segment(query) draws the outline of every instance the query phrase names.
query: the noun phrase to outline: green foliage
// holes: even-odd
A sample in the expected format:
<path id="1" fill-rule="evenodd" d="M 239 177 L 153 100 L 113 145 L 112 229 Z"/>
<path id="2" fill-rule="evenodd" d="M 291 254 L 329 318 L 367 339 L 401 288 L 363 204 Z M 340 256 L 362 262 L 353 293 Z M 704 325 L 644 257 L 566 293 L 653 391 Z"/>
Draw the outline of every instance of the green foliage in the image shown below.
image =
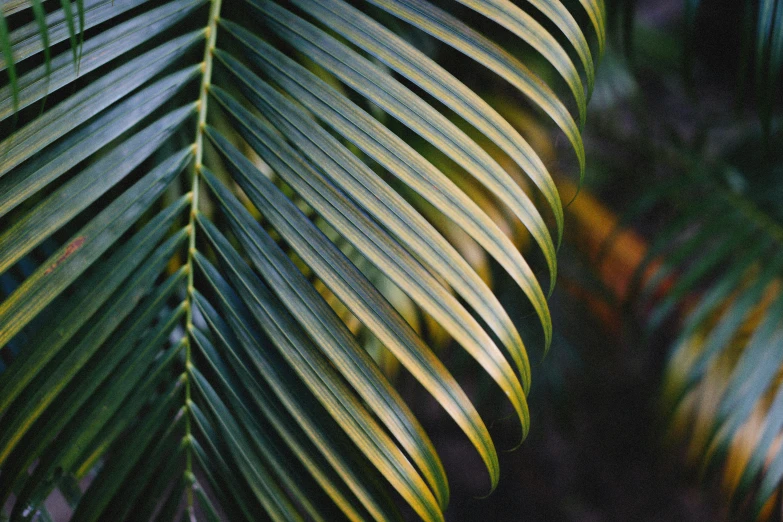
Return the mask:
<path id="1" fill-rule="evenodd" d="M 700 29 L 700 20 L 707 14 L 722 16 L 736 21 L 736 28 L 741 35 L 741 47 L 736 63 L 724 62 L 723 67 L 737 72 L 737 96 L 744 100 L 750 94 L 746 91 L 750 86 L 747 78 L 751 63 L 755 69 L 754 82 L 755 104 L 767 136 L 773 131 L 771 119 L 776 109 L 780 108 L 780 89 L 783 70 L 783 7 L 779 0 L 748 0 L 736 3 L 717 0 L 683 0 L 683 16 L 681 34 L 681 67 L 684 77 L 690 80 L 694 71 L 695 49 L 699 44 L 708 45 L 713 36 Z M 632 59 L 637 48 L 635 30 L 637 0 L 611 0 L 608 4 L 608 24 L 611 31 Z"/>
<path id="2" fill-rule="evenodd" d="M 783 230 L 777 220 L 747 194 L 725 182 L 739 175 L 731 165 L 720 165 L 715 169 L 689 175 L 661 192 L 658 204 L 673 205 L 676 217 L 666 224 L 651 245 L 646 259 L 661 258 L 663 263 L 650 273 L 640 294 L 649 305 L 648 325 L 652 329 L 659 329 L 675 310 L 686 310 L 675 337 L 663 391 L 664 402 L 674 413 L 674 430 L 690 439 L 690 454 L 704 470 L 725 467 L 724 482 L 735 508 L 745 510 L 750 496 L 750 511 L 757 517 L 775 492 L 783 476 L 783 452 L 772 444 L 783 426 L 781 420 L 781 338 L 783 334 L 782 255 Z"/>
<path id="3" fill-rule="evenodd" d="M 721 475 L 733 518 L 769 517 L 783 478 L 783 455 L 778 444 L 781 431 L 781 345 L 783 303 L 780 284 L 783 279 L 781 181 L 780 107 L 745 93 L 736 106 L 731 104 L 733 73 L 747 74 L 720 56 L 721 70 L 709 70 L 706 66 L 717 59 L 704 47 L 698 52 L 680 37 L 673 46 L 665 28 L 636 27 L 634 66 L 636 77 L 659 87 L 652 96 L 627 78 L 633 78 L 617 56 L 608 55 L 607 66 L 619 62 L 617 81 L 622 96 L 607 96 L 605 120 L 594 114 L 613 150 L 597 152 L 591 159 L 616 175 L 608 186 L 632 193 L 624 220 L 639 225 L 649 237 L 649 246 L 635 276 L 630 304 L 648 326 L 644 336 L 659 343 L 662 337 L 673 345 L 664 378 L 662 405 L 675 438 L 687 440 L 688 458 L 704 476 Z M 710 32 L 699 26 L 696 5 L 684 13 L 691 37 L 709 42 Z M 781 92 L 766 75 L 778 69 L 767 64 L 756 84 L 770 89 L 765 96 Z M 683 56 L 689 59 L 692 73 L 707 85 L 689 85 L 682 73 Z M 778 11 L 770 10 L 757 23 L 768 28 L 757 34 L 773 33 Z M 634 123 L 617 131 L 618 112 Z M 737 26 L 727 39 L 742 39 L 746 27 Z M 659 108 L 663 106 L 684 108 L 667 113 Z M 620 142 L 627 157 L 614 153 Z M 766 64 L 771 56 L 768 50 L 761 53 Z M 628 171 L 638 172 L 629 183 Z"/>
<path id="4" fill-rule="evenodd" d="M 527 435 L 530 367 L 521 334 L 477 270 L 424 214 L 456 224 L 506 271 L 529 299 L 549 344 L 553 333 L 546 295 L 527 259 L 486 211 L 415 145 L 415 133 L 509 208 L 537 244 L 548 271 L 550 294 L 556 277 L 555 253 L 563 232 L 563 205 L 546 165 L 518 131 L 450 71 L 388 27 L 406 27 L 437 48 L 463 52 L 480 75 L 491 72 L 513 85 L 565 134 L 584 173 L 584 150 L 580 132 L 605 36 L 602 1 L 582 0 L 573 13 L 558 0 L 538 0 L 521 9 L 507 0 L 467 1 L 453 13 L 424 1 L 262 0 L 63 0 L 60 8 L 40 0 L 3 2 L 0 33 L 7 83 L 0 91 L 0 243 L 0 342 L 9 365 L 0 367 L 0 506 L 9 506 L 12 521 L 48 516 L 43 503 L 56 488 L 68 498 L 75 520 L 173 519 L 178 516 L 256 520 L 262 512 L 274 520 L 396 519 L 400 516 L 388 486 L 424 520 L 441 520 L 450 497 L 446 474 L 429 437 L 349 324 L 352 316 L 428 390 L 462 429 L 486 465 L 491 490 L 500 478 L 496 449 L 473 403 L 431 348 L 360 267 L 367 261 L 460 344 L 502 389 Z M 530 178 L 537 194 L 526 193 L 492 155 L 455 122 L 467 122 Z M 521 59 L 471 27 L 474 21 L 500 26 L 529 48 Z M 523 62 L 539 55 L 546 65 L 528 68 Z M 556 241 L 544 216 L 553 217 Z"/>

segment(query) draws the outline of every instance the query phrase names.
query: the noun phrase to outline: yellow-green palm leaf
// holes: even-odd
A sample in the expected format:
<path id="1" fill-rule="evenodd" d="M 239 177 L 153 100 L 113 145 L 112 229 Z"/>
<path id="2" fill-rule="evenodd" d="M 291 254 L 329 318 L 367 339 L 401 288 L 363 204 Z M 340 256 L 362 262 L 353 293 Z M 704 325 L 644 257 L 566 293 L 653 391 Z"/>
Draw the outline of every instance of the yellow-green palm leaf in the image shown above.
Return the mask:
<path id="1" fill-rule="evenodd" d="M 467 435 L 486 466 L 491 490 L 500 477 L 497 453 L 482 418 L 449 370 L 361 267 L 366 262 L 430 316 L 472 356 L 506 394 L 525 434 L 529 427 L 527 399 L 531 378 L 527 349 L 514 323 L 482 278 L 425 215 L 451 220 L 511 274 L 539 318 L 548 349 L 552 328 L 544 286 L 551 291 L 556 275 L 556 245 L 562 236 L 562 204 L 549 172 L 533 148 L 477 93 L 394 30 L 407 23 L 470 57 L 469 66 L 511 82 L 567 136 L 583 169 L 584 155 L 579 128 L 605 38 L 601 2 L 584 0 L 573 14 L 558 0 L 540 0 L 523 9 L 506 2 L 468 2 L 464 19 L 419 0 L 362 2 L 294 0 L 63 0 L 61 5 L 35 0 L 3 2 L 0 23 L 1 67 L 9 81 L 0 90 L 0 343 L 11 363 L 0 368 L 0 504 L 14 521 L 45 514 L 44 501 L 57 488 L 67 497 L 75 520 L 174 519 L 180 512 L 209 519 L 339 520 L 386 520 L 400 517 L 388 491 L 392 489 L 424 520 L 441 520 L 450 497 L 447 478 L 436 449 L 421 425 L 345 320 L 351 315 L 429 391 Z M 435 149 L 476 181 L 528 230 L 543 258 L 544 285 L 506 232 L 425 153 Z M 520 59 L 465 23 L 481 15 L 499 23 L 535 49 L 559 76 L 549 86 Z M 455 119 L 469 123 L 528 175 L 537 193 L 528 193 Z M 544 17 L 562 30 L 552 34 L 536 19 Z"/>

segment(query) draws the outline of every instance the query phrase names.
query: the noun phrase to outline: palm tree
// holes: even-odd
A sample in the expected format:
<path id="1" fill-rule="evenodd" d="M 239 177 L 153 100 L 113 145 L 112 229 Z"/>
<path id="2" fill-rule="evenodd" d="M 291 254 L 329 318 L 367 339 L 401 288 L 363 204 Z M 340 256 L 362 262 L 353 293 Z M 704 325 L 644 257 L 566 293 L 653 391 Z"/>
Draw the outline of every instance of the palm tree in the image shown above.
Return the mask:
<path id="1" fill-rule="evenodd" d="M 392 491 L 423 520 L 442 520 L 450 490 L 439 456 L 420 424 L 366 349 L 380 344 L 431 393 L 469 438 L 485 465 L 493 489 L 500 472 L 495 447 L 471 400 L 401 310 L 401 294 L 461 345 L 506 394 L 525 436 L 530 425 L 526 399 L 531 379 L 526 346 L 508 313 L 447 233 L 455 226 L 484 249 L 522 289 L 538 317 L 547 349 L 552 329 L 546 294 L 528 261 L 471 192 L 461 189 L 448 172 L 464 172 L 526 228 L 544 260 L 551 292 L 556 276 L 555 254 L 563 232 L 563 204 L 546 165 L 519 132 L 464 83 L 474 74 L 492 74 L 512 85 L 568 138 L 582 173 L 585 166 L 581 132 L 597 59 L 606 41 L 602 1 L 532 0 L 521 8 L 507 0 L 463 0 L 448 9 L 420 0 L 289 0 L 83 0 L 71 1 L 3 0 L 0 33 L 7 84 L 0 92 L 0 268 L 4 297 L 0 305 L 0 343 L 5 357 L 0 376 L 0 506 L 8 506 L 11 520 L 48 517 L 43 502 L 58 489 L 73 507 L 73 520 L 172 519 L 181 512 L 190 519 L 394 519 L 400 516 Z M 529 66 L 473 27 L 477 25 L 524 44 Z M 525 174 L 536 189 L 526 192 L 498 161 L 502 155 Z M 449 48 L 461 54 L 458 63 L 437 61 Z"/>

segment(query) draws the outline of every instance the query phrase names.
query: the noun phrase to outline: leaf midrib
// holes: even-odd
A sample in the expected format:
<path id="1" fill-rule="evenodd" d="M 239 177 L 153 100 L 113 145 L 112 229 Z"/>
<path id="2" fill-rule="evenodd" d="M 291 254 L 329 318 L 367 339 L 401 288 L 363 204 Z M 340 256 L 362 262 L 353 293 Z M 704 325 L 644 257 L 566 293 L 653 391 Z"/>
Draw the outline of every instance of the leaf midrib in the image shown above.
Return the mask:
<path id="1" fill-rule="evenodd" d="M 188 228 L 189 239 L 186 268 L 188 274 L 186 304 L 187 302 L 186 330 L 188 334 L 185 350 L 185 435 L 183 439 L 185 446 L 186 461 L 184 475 L 186 482 L 187 508 L 192 520 L 194 507 L 193 490 L 194 479 L 190 441 L 193 440 L 191 426 L 191 412 L 189 406 L 192 402 L 191 395 L 191 371 L 192 367 L 190 333 L 193 327 L 194 264 L 193 259 L 196 248 L 195 218 L 199 203 L 199 178 L 203 160 L 203 134 L 206 123 L 208 100 L 208 92 L 211 81 L 213 65 L 213 54 L 216 42 L 217 25 L 223 0 L 211 0 L 208 21 L 205 31 L 206 40 L 203 60 L 201 64 L 202 78 L 197 105 L 198 115 L 194 146 L 195 157 L 191 179 L 190 193 L 191 203 Z"/>

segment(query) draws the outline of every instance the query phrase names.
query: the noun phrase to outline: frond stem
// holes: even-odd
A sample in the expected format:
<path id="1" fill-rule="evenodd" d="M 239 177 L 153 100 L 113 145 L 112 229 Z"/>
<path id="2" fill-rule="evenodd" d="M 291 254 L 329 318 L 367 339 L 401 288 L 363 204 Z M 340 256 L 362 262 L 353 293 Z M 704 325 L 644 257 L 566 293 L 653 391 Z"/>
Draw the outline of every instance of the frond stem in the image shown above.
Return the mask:
<path id="1" fill-rule="evenodd" d="M 195 520 L 193 508 L 193 492 L 192 488 L 194 480 L 192 465 L 192 452 L 189 444 L 192 439 L 190 412 L 191 398 L 190 375 L 192 366 L 190 333 L 193 326 L 193 308 L 194 274 L 193 257 L 196 250 L 196 225 L 195 220 L 199 204 L 199 179 L 203 158 L 203 133 L 206 123 L 207 114 L 208 92 L 211 81 L 213 62 L 213 53 L 216 42 L 217 24 L 223 0 L 211 0 L 208 25 L 205 30 L 206 40 L 202 69 L 202 80 L 200 88 L 198 104 L 198 117 L 194 148 L 195 158 L 191 181 L 191 203 L 189 217 L 189 240 L 187 256 L 188 281 L 187 292 L 188 311 L 187 318 L 188 341 L 186 346 L 185 363 L 185 388 L 187 413 L 185 421 L 186 439 L 188 443 L 186 450 L 186 469 L 184 475 L 187 485 L 187 507 L 190 519 Z"/>

